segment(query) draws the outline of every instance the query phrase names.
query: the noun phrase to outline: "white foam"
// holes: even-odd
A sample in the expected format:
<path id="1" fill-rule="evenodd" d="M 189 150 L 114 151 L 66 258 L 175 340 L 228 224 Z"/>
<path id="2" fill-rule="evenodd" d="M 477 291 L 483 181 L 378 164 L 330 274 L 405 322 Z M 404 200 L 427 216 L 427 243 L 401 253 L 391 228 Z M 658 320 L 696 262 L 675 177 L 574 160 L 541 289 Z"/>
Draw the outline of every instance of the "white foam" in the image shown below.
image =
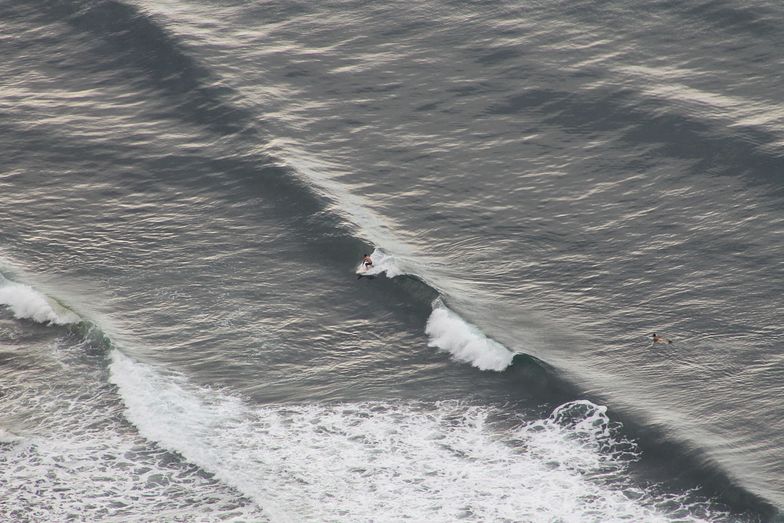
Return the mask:
<path id="1" fill-rule="evenodd" d="M 447 307 L 439 300 L 434 300 L 433 311 L 428 319 L 425 331 L 429 338 L 428 346 L 435 347 L 450 353 L 456 360 L 470 364 L 482 370 L 503 371 L 511 364 L 514 354 L 505 347 L 484 335 L 479 329 L 465 321 Z"/>
<path id="2" fill-rule="evenodd" d="M 12 282 L 3 278 L 0 282 L 0 304 L 8 306 L 17 319 L 29 319 L 39 323 L 62 325 L 79 322 L 80 318 L 74 313 L 48 299 L 42 294 L 28 285 Z"/>
<path id="3" fill-rule="evenodd" d="M 364 276 L 371 276 L 385 273 L 387 277 L 392 278 L 404 274 L 393 256 L 387 254 L 377 247 L 370 256 L 373 264 L 370 268 L 366 268 L 363 263 L 360 263 L 356 270 L 357 274 L 360 274 Z"/>
<path id="4" fill-rule="evenodd" d="M 10 444 L 15 443 L 22 441 L 22 437 L 9 430 L 0 427 L 0 443 Z"/>
<path id="5" fill-rule="evenodd" d="M 491 407 L 468 406 L 457 402 L 423 403 L 371 403 L 253 407 L 223 393 L 192 387 L 180 377 L 164 377 L 150 367 L 113 352 L 110 379 L 117 384 L 127 406 L 126 416 L 144 436 L 192 461 L 257 502 L 274 521 L 510 521 L 665 521 L 667 515 L 655 507 L 659 500 L 634 485 L 625 470 L 634 446 L 614 439 L 604 408 L 584 401 L 562 405 L 550 418 L 511 426 L 508 414 Z M 683 515 L 685 522 L 697 519 Z"/>

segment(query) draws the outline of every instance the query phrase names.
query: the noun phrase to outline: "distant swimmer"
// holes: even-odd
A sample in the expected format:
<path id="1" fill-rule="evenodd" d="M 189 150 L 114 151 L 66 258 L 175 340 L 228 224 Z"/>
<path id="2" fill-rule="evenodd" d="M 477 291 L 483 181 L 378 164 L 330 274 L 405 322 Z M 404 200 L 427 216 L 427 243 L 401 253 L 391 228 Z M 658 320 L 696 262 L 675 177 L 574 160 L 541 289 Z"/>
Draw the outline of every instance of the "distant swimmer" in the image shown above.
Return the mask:
<path id="1" fill-rule="evenodd" d="M 373 262 L 371 258 L 368 254 L 364 254 L 363 257 L 362 262 L 364 265 L 366 269 L 371 267 L 373 264 Z"/>
<path id="2" fill-rule="evenodd" d="M 651 334 L 652 340 L 652 344 L 662 343 L 663 344 L 670 344 L 673 342 L 672 341 L 662 336 L 657 335 L 655 332 Z"/>

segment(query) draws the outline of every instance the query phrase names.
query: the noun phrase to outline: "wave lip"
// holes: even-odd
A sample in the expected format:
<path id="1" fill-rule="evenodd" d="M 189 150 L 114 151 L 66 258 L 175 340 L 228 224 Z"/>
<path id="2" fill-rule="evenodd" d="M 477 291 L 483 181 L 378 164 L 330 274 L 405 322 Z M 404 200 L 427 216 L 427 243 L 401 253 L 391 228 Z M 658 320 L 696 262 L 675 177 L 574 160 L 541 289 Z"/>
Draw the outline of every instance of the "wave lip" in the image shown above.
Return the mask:
<path id="1" fill-rule="evenodd" d="M 54 325 L 66 325 L 78 323 L 81 319 L 76 314 L 43 295 L 28 285 L 9 281 L 0 275 L 0 304 L 5 305 L 11 310 L 17 319 L 29 319 L 39 323 Z"/>
<path id="2" fill-rule="evenodd" d="M 428 320 L 425 331 L 430 338 L 428 345 L 449 352 L 455 360 L 468 363 L 482 370 L 502 371 L 511 365 L 514 353 L 499 343 L 487 337 L 476 327 L 465 321 L 443 304 L 442 300 L 436 299 L 433 303 L 433 311 Z"/>

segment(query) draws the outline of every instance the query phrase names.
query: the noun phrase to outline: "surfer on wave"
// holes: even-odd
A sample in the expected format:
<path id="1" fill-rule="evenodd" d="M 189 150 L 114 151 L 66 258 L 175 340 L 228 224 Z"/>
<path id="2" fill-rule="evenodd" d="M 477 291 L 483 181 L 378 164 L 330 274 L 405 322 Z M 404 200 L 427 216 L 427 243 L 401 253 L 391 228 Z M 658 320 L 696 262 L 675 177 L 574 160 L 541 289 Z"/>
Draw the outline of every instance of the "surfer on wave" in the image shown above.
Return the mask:
<path id="1" fill-rule="evenodd" d="M 364 254 L 360 265 L 357 269 L 356 273 L 358 280 L 364 276 L 369 277 L 367 278 L 372 279 L 375 277 L 367 272 L 373 267 L 373 261 L 368 254 Z"/>

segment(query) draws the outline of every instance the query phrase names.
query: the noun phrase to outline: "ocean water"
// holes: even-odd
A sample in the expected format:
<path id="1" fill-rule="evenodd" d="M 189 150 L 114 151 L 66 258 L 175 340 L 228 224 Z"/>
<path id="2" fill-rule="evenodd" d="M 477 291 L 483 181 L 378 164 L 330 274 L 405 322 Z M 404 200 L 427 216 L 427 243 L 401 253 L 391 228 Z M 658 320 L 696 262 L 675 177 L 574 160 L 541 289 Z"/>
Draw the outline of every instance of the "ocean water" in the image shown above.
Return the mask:
<path id="1" fill-rule="evenodd" d="M 784 520 L 784 94 L 784 5 L 762 0 L 460 2 L 115 0 L 4 0 L 0 10 L 0 521 L 487 522 L 766 522 Z M 354 274 L 364 252 L 376 261 L 370 278 Z M 650 346 L 652 331 L 674 343 Z"/>

